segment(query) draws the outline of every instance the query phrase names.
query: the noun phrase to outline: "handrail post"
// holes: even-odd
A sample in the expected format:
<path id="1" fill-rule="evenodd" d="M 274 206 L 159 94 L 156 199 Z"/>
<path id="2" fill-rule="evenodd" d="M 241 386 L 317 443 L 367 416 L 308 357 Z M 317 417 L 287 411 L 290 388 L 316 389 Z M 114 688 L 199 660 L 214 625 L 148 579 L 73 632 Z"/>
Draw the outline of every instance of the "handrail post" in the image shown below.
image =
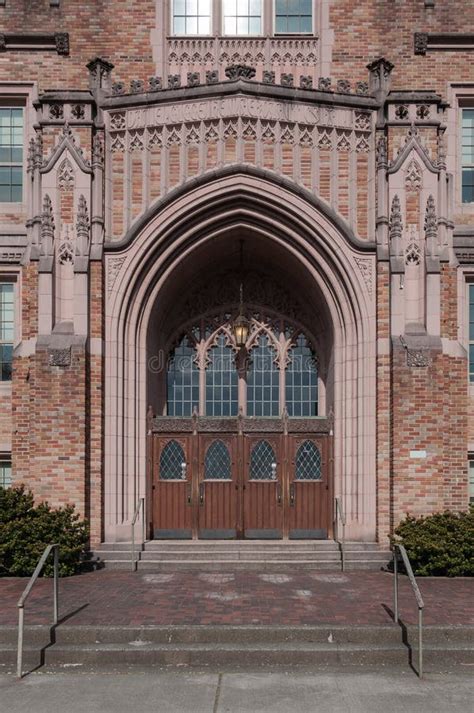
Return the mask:
<path id="1" fill-rule="evenodd" d="M 53 594 L 53 620 L 55 626 L 58 622 L 59 598 L 59 548 L 57 545 L 54 549 L 54 571 Z"/>
<path id="2" fill-rule="evenodd" d="M 145 498 L 140 498 L 137 505 L 132 519 L 131 526 L 131 563 L 133 572 L 137 570 L 137 563 L 135 543 L 135 525 L 141 509 L 142 509 L 142 532 L 143 542 L 145 542 Z"/>
<path id="3" fill-rule="evenodd" d="M 394 620 L 397 624 L 399 619 L 398 612 L 398 558 L 397 556 L 396 545 L 393 550 L 394 577 Z"/>
<path id="4" fill-rule="evenodd" d="M 23 644 L 24 616 L 24 607 L 20 605 L 19 609 L 18 632 L 17 658 L 17 678 L 22 679 L 22 666 Z"/>
<path id="5" fill-rule="evenodd" d="M 132 551 L 132 572 L 136 571 L 137 565 L 136 567 L 135 550 L 135 522 L 133 518 L 131 529 Z"/>

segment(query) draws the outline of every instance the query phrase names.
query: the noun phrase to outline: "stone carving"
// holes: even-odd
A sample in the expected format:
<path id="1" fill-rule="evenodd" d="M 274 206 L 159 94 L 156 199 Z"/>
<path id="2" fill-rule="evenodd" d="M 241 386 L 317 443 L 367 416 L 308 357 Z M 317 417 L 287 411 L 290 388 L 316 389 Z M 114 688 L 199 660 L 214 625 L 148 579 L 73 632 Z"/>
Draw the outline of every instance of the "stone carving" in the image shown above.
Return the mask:
<path id="1" fill-rule="evenodd" d="M 269 143 L 273 143 L 275 140 L 275 123 L 273 122 L 263 123 L 262 121 L 261 134 L 262 141 Z"/>
<path id="2" fill-rule="evenodd" d="M 281 128 L 280 143 L 293 144 L 294 142 L 294 126 L 282 126 Z"/>
<path id="3" fill-rule="evenodd" d="M 353 257 L 361 273 L 369 294 L 372 295 L 373 291 L 373 277 L 372 260 L 369 258 Z"/>
<path id="4" fill-rule="evenodd" d="M 180 88 L 181 86 L 181 78 L 179 74 L 175 74 L 173 75 L 169 75 L 168 78 L 168 88 L 173 89 Z"/>
<path id="5" fill-rule="evenodd" d="M 397 119 L 401 120 L 405 120 L 408 118 L 409 114 L 408 106 L 403 104 L 397 106 L 395 111 L 395 115 Z"/>
<path id="6" fill-rule="evenodd" d="M 420 104 L 422 105 L 417 105 L 416 112 L 416 116 L 421 120 L 429 118 L 430 114 L 430 107 L 426 104 Z"/>
<path id="7" fill-rule="evenodd" d="M 112 154 L 113 153 L 123 152 L 125 149 L 125 132 L 120 132 L 112 136 L 110 146 Z"/>
<path id="8" fill-rule="evenodd" d="M 275 71 L 263 70 L 262 80 L 264 84 L 275 84 Z"/>
<path id="9" fill-rule="evenodd" d="M 139 151 L 143 150 L 144 146 L 144 133 L 143 129 L 138 131 L 130 132 L 129 137 L 129 152 L 135 151 Z"/>
<path id="10" fill-rule="evenodd" d="M 294 85 L 294 79 L 293 74 L 289 73 L 282 73 L 280 78 L 280 82 L 282 86 L 291 87 L 295 86 Z"/>
<path id="11" fill-rule="evenodd" d="M 59 167 L 58 174 L 58 186 L 61 191 L 72 189 L 74 185 L 74 173 L 72 165 L 68 158 L 66 157 Z"/>
<path id="12" fill-rule="evenodd" d="M 65 56 L 69 54 L 69 34 L 65 32 L 59 32 L 54 35 L 57 54 Z"/>
<path id="13" fill-rule="evenodd" d="M 256 132 L 256 121 L 248 121 L 243 124 L 242 134 L 243 140 L 255 140 L 257 135 Z"/>
<path id="14" fill-rule="evenodd" d="M 0 33 L 0 52 L 6 51 L 6 37 L 4 33 Z"/>
<path id="15" fill-rule="evenodd" d="M 356 83 L 356 94 L 365 96 L 368 95 L 369 91 L 369 86 L 367 82 L 363 81 L 359 81 L 357 82 Z"/>
<path id="16" fill-rule="evenodd" d="M 112 291 L 117 278 L 122 266 L 126 259 L 126 257 L 115 257 L 109 259 L 108 264 L 107 280 L 107 284 L 108 294 Z"/>
<path id="17" fill-rule="evenodd" d="M 305 127 L 300 126 L 299 145 L 307 147 L 312 147 L 314 142 L 313 141 L 313 131 L 312 127 Z"/>
<path id="18" fill-rule="evenodd" d="M 190 126 L 186 132 L 186 143 L 189 144 L 198 144 L 200 141 L 199 129 L 199 125 L 195 126 Z"/>
<path id="19" fill-rule="evenodd" d="M 71 364 L 71 348 L 65 348 L 63 349 L 53 349 L 49 350 L 49 365 L 56 367 L 69 367 Z"/>
<path id="20" fill-rule="evenodd" d="M 71 116 L 77 120 L 81 120 L 85 118 L 85 108 L 84 104 L 74 104 L 71 109 Z"/>
<path id="21" fill-rule="evenodd" d="M 425 215 L 424 226 L 425 234 L 427 239 L 433 239 L 437 237 L 437 233 L 438 225 L 437 221 L 435 201 L 433 195 L 430 194 L 427 200 Z"/>
<path id="22" fill-rule="evenodd" d="M 90 225 L 87 204 L 85 197 L 81 193 L 78 203 L 76 222 L 76 255 L 81 256 L 87 256 L 89 251 L 89 245 Z"/>
<path id="23" fill-rule="evenodd" d="M 182 144 L 181 143 L 181 138 L 180 131 L 179 127 L 174 127 L 169 131 L 167 139 L 167 146 L 178 145 Z"/>
<path id="24" fill-rule="evenodd" d="M 27 159 L 27 172 L 32 172 L 34 169 L 35 144 L 35 141 L 32 137 L 29 142 L 28 148 Z"/>
<path id="25" fill-rule="evenodd" d="M 150 149 L 154 147 L 162 147 L 163 143 L 163 136 L 162 129 L 148 129 L 148 146 Z"/>
<path id="26" fill-rule="evenodd" d="M 64 109 L 63 105 L 59 104 L 52 104 L 49 108 L 49 117 L 54 120 L 64 119 Z"/>
<path id="27" fill-rule="evenodd" d="M 130 92 L 133 94 L 137 94 L 145 92 L 144 87 L 144 82 L 141 80 L 131 80 L 130 85 Z"/>
<path id="28" fill-rule="evenodd" d="M 355 117 L 355 126 L 356 130 L 365 131 L 370 131 L 371 125 L 371 117 L 370 113 L 366 112 L 356 112 Z"/>
<path id="29" fill-rule="evenodd" d="M 318 89 L 321 91 L 331 91 L 331 87 L 332 81 L 330 77 L 320 77 L 318 81 Z"/>
<path id="30" fill-rule="evenodd" d="M 368 142 L 365 136 L 359 136 L 361 137 L 357 137 L 356 144 L 356 152 L 360 153 L 364 153 L 370 151 L 370 147 Z"/>
<path id="31" fill-rule="evenodd" d="M 256 71 L 254 67 L 241 64 L 229 65 L 225 70 L 226 77 L 230 80 L 245 79 L 251 79 L 255 77 Z"/>
<path id="32" fill-rule="evenodd" d="M 69 234 L 69 227 L 70 226 L 66 225 L 64 238 L 59 246 L 58 253 L 58 259 L 60 266 L 68 263 L 74 264 L 74 248 L 71 240 Z"/>
<path id="33" fill-rule="evenodd" d="M 421 249 L 419 245 L 414 242 L 410 242 L 407 247 L 405 251 L 405 265 L 419 265 L 421 261 Z"/>
<path id="34" fill-rule="evenodd" d="M 106 84 L 108 84 L 114 65 L 100 57 L 96 57 L 86 65 L 89 72 L 92 87 L 99 88 L 103 87 Z"/>
<path id="35" fill-rule="evenodd" d="M 402 216 L 401 209 L 400 200 L 397 194 L 392 199 L 390 218 L 389 225 L 389 232 L 391 240 L 401 239 L 403 230 Z"/>
<path id="36" fill-rule="evenodd" d="M 376 143 L 376 162 L 377 168 L 381 168 L 386 167 L 387 163 L 387 140 L 385 135 L 381 135 L 378 139 Z"/>
<path id="37" fill-rule="evenodd" d="M 406 348 L 407 360 L 407 366 L 413 368 L 419 368 L 428 367 L 431 362 L 429 355 L 426 350 L 421 349 L 417 350 Z"/>
<path id="38" fill-rule="evenodd" d="M 43 139 L 41 134 L 37 134 L 36 136 L 34 152 L 34 168 L 41 168 L 43 164 Z"/>
<path id="39" fill-rule="evenodd" d="M 0 250 L 0 262 L 7 263 L 19 263 L 24 255 L 24 250 L 17 251 L 13 250 Z"/>
<path id="40" fill-rule="evenodd" d="M 117 130 L 121 130 L 125 128 L 125 113 L 121 112 L 116 112 L 111 114 L 110 115 L 110 129 L 113 131 Z"/>
<path id="41" fill-rule="evenodd" d="M 40 251 L 42 256 L 52 256 L 53 254 L 54 234 L 55 228 L 52 204 L 49 194 L 45 194 L 43 202 L 43 209 L 41 217 L 40 242 Z"/>
<path id="42" fill-rule="evenodd" d="M 332 147 L 332 136 L 325 130 L 321 130 L 320 133 L 318 141 L 318 147 L 321 149 L 331 149 Z"/>
<path id="43" fill-rule="evenodd" d="M 209 85 L 213 84 L 217 84 L 219 81 L 219 75 L 218 70 L 209 70 L 211 71 L 206 71 L 206 83 Z"/>
<path id="44" fill-rule="evenodd" d="M 351 148 L 350 135 L 345 132 L 338 132 L 337 145 L 338 150 L 343 151 L 350 151 Z"/>
<path id="45" fill-rule="evenodd" d="M 187 75 L 187 84 L 189 87 L 193 87 L 201 85 L 200 84 L 200 73 L 198 72 L 188 72 Z"/>
<path id="46" fill-rule="evenodd" d="M 337 92 L 342 93 L 350 93 L 351 89 L 351 86 L 350 81 L 341 79 L 337 81 Z"/>
<path id="47" fill-rule="evenodd" d="M 422 171 L 420 166 L 416 160 L 412 159 L 409 163 L 406 170 L 405 177 L 405 186 L 407 191 L 413 192 L 417 192 L 421 190 L 422 186 Z"/>
<path id="48" fill-rule="evenodd" d="M 93 138 L 92 147 L 92 166 L 100 168 L 103 168 L 104 164 L 104 147 L 102 139 L 100 133 L 95 133 Z"/>
<path id="49" fill-rule="evenodd" d="M 237 120 L 230 120 L 224 123 L 224 131 L 223 133 L 224 139 L 232 138 L 236 139 L 238 134 L 237 124 Z"/>
<path id="50" fill-rule="evenodd" d="M 312 89 L 313 87 L 313 80 L 311 76 L 300 75 L 300 88 L 305 89 Z"/>
<path id="51" fill-rule="evenodd" d="M 394 67 L 393 63 L 383 57 L 381 57 L 369 63 L 367 66 L 368 71 L 373 75 L 380 79 L 386 80 L 390 75 Z"/>
<path id="52" fill-rule="evenodd" d="M 438 159 L 437 163 L 438 167 L 442 168 L 446 168 L 446 144 L 444 135 L 444 131 L 438 135 L 437 143 L 438 151 Z"/>
<path id="53" fill-rule="evenodd" d="M 112 95 L 115 96 L 120 96 L 125 94 L 125 86 L 124 82 L 114 82 L 112 85 Z"/>
<path id="54" fill-rule="evenodd" d="M 150 92 L 154 92 L 159 91 L 162 89 L 162 78 L 158 76 L 153 76 L 148 78 L 148 89 Z"/>
<path id="55" fill-rule="evenodd" d="M 205 122 L 205 142 L 207 143 L 216 142 L 219 137 L 219 127 L 217 122 Z M 232 128 L 231 126 L 227 135 L 225 134 L 223 135 L 226 137 L 232 134 L 230 132 Z"/>
<path id="56" fill-rule="evenodd" d="M 428 33 L 423 33 L 415 32 L 414 35 L 414 51 L 415 55 L 425 55 L 427 51 L 428 43 Z"/>

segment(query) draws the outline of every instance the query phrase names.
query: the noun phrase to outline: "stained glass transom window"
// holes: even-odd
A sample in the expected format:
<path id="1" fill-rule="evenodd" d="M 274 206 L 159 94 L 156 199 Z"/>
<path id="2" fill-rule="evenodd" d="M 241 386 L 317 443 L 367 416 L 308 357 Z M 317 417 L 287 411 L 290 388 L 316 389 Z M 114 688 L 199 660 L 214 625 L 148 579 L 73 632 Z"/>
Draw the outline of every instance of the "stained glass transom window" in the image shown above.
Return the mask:
<path id="1" fill-rule="evenodd" d="M 226 338 L 224 334 L 219 334 L 217 345 L 210 350 L 209 355 L 210 362 L 206 369 L 206 416 L 235 416 L 238 412 L 238 378 L 236 369 L 234 353 L 231 347 L 226 344 Z"/>
<path id="2" fill-rule="evenodd" d="M 295 474 L 296 480 L 312 481 L 321 479 L 321 455 L 319 450 L 315 443 L 309 440 L 307 440 L 300 445 L 297 451 L 295 462 Z"/>
<path id="3" fill-rule="evenodd" d="M 252 349 L 247 377 L 247 415 L 252 416 L 278 416 L 280 412 L 279 397 L 279 368 L 275 361 L 276 355 L 269 338 L 266 334 L 261 334 L 258 339 L 258 345 Z"/>
<path id="4" fill-rule="evenodd" d="M 199 404 L 199 372 L 195 360 L 196 353 L 195 347 L 190 341 L 188 337 L 184 337 L 171 354 L 168 361 L 167 376 L 167 411 L 170 416 L 191 416 L 194 407 L 198 408 Z"/>
<path id="5" fill-rule="evenodd" d="M 211 443 L 206 452 L 205 460 L 204 477 L 207 480 L 213 479 L 224 480 L 231 480 L 231 461 L 228 447 L 226 445 L 223 441 L 219 440 Z"/>
<path id="6" fill-rule="evenodd" d="M 172 440 L 166 444 L 161 453 L 160 458 L 160 480 L 184 480 L 186 476 L 185 465 L 186 467 L 185 455 L 183 447 L 176 441 Z"/>
<path id="7" fill-rule="evenodd" d="M 252 447 L 250 466 L 250 480 L 276 480 L 276 458 L 274 450 L 268 441 L 264 440 L 260 440 Z"/>
<path id="8" fill-rule="evenodd" d="M 297 337 L 296 342 L 289 355 L 289 362 L 286 373 L 286 407 L 290 416 L 303 417 L 318 416 L 318 372 L 316 360 L 305 336 L 301 334 Z"/>

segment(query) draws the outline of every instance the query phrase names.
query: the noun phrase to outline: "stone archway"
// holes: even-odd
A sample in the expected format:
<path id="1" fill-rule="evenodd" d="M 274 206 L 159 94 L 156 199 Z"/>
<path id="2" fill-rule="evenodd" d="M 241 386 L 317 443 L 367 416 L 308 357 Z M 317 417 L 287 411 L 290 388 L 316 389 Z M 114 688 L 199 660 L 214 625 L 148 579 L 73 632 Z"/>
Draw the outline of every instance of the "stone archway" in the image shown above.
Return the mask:
<path id="1" fill-rule="evenodd" d="M 284 181 L 246 168 L 244 172 L 222 171 L 177 191 L 155 207 L 120 244 L 108 246 L 106 258 L 108 297 L 106 309 L 105 460 L 105 538 L 110 541 L 128 538 L 130 521 L 136 500 L 146 492 L 147 343 L 150 321 L 165 304 L 167 285 L 174 281 L 186 286 L 194 258 L 216 245 L 225 243 L 225 236 L 234 231 L 251 236 L 277 255 L 279 263 L 291 263 L 300 285 L 317 295 L 332 334 L 335 494 L 343 497 L 348 523 L 348 538 L 373 541 L 376 534 L 375 433 L 375 300 L 373 292 L 375 265 L 374 246 L 357 241 L 340 219 L 311 194 Z"/>

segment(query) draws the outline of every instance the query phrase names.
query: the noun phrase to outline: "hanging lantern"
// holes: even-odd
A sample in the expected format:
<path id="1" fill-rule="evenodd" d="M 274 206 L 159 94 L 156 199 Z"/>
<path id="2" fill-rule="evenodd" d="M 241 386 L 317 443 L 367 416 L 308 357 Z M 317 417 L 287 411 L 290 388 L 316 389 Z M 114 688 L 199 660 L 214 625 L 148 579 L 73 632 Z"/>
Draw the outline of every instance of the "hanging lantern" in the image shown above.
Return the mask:
<path id="1" fill-rule="evenodd" d="M 236 318 L 233 323 L 233 332 L 235 339 L 236 345 L 240 348 L 244 347 L 247 341 L 248 336 L 249 332 L 249 322 L 241 311 Z"/>

